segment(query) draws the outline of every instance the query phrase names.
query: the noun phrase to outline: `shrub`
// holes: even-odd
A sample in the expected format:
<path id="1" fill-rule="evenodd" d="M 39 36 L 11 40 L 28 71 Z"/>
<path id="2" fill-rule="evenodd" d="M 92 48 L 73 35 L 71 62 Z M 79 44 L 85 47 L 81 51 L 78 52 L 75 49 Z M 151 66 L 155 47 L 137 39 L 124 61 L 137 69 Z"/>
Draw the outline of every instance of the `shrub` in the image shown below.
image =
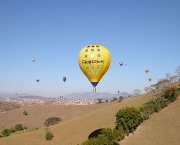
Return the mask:
<path id="1" fill-rule="evenodd" d="M 102 103 L 102 99 L 98 99 L 98 103 Z"/>
<path id="2" fill-rule="evenodd" d="M 62 119 L 57 117 L 52 117 L 48 119 L 47 119 L 44 124 L 44 125 L 48 127 L 48 126 L 56 124 L 60 122 L 61 120 L 62 122 Z"/>
<path id="3" fill-rule="evenodd" d="M 12 127 L 8 130 L 10 130 L 10 133 L 12 133 L 16 132 L 16 129 Z"/>
<path id="4" fill-rule="evenodd" d="M 114 98 L 113 96 L 113 101 L 115 101 L 119 99 L 115 97 Z"/>
<path id="5" fill-rule="evenodd" d="M 25 128 L 21 125 L 23 124 L 17 124 L 16 126 L 15 124 L 15 129 L 16 131 L 20 131 L 24 129 Z"/>
<path id="6" fill-rule="evenodd" d="M 10 135 L 10 133 L 11 133 L 9 129 L 4 129 L 2 132 L 3 136 L 5 136 L 5 137 Z"/>
<path id="7" fill-rule="evenodd" d="M 179 94 L 179 89 L 175 87 L 171 88 L 168 88 L 170 89 L 166 90 L 164 98 L 165 98 L 169 101 L 172 102 L 176 100 Z"/>
<path id="8" fill-rule="evenodd" d="M 28 115 L 27 111 L 23 111 L 23 113 L 24 115 Z"/>
<path id="9" fill-rule="evenodd" d="M 107 129 L 103 129 L 102 132 L 101 130 L 102 134 L 100 134 L 95 138 L 91 138 L 81 144 L 84 145 L 118 145 L 118 142 L 124 138 L 124 134 L 123 134 L 118 130 L 109 128 L 105 128 Z"/>
<path id="10" fill-rule="evenodd" d="M 127 107 L 125 108 L 124 108 L 118 111 L 116 115 L 116 129 L 118 129 L 122 131 L 128 135 L 130 134 L 128 133 L 133 133 L 134 131 L 139 125 L 140 124 L 144 121 L 144 117 L 140 112 L 139 110 L 133 107 Z"/>
<path id="11" fill-rule="evenodd" d="M 46 140 L 51 140 L 54 136 L 50 131 L 46 131 Z"/>

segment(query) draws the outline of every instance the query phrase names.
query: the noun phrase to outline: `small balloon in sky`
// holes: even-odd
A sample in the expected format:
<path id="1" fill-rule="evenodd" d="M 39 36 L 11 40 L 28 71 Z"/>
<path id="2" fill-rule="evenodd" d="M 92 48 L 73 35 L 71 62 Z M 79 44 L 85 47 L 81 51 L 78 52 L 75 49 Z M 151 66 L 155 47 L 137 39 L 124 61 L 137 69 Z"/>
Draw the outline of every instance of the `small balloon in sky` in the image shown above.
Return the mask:
<path id="1" fill-rule="evenodd" d="M 35 58 L 32 58 L 32 61 L 35 62 Z"/>
<path id="2" fill-rule="evenodd" d="M 81 49 L 78 56 L 78 60 L 79 66 L 82 71 L 89 80 L 93 86 L 95 88 L 101 79 L 107 71 L 109 68 L 111 60 L 110 51 L 109 53 L 108 49 L 101 45 L 97 44 L 90 44 L 92 45 L 88 45 Z"/>
<path id="3" fill-rule="evenodd" d="M 63 81 L 65 82 L 66 81 L 66 77 L 63 77 Z"/>
<path id="4" fill-rule="evenodd" d="M 123 64 L 123 62 L 121 61 L 119 63 L 121 67 Z"/>
<path id="5" fill-rule="evenodd" d="M 153 79 L 150 77 L 147 79 L 150 81 Z"/>
<path id="6" fill-rule="evenodd" d="M 37 82 L 39 82 L 39 79 L 36 79 Z"/>
<path id="7" fill-rule="evenodd" d="M 148 89 L 148 87 L 145 87 L 144 90 L 147 91 Z"/>
<path id="8" fill-rule="evenodd" d="M 148 73 L 149 71 L 149 69 L 145 69 L 145 72 Z"/>

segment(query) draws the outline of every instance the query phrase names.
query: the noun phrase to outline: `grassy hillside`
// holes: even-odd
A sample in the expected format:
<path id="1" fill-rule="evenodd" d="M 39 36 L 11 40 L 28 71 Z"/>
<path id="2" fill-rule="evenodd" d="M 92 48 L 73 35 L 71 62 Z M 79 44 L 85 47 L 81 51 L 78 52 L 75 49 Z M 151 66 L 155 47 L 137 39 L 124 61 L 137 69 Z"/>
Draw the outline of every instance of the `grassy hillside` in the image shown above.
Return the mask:
<path id="1" fill-rule="evenodd" d="M 4 113 L 5 114 L 0 114 L 0 130 L 2 130 L 2 128 L 7 128 L 14 127 L 15 125 L 20 123 L 21 124 L 29 128 L 42 128 L 44 124 L 45 120 L 51 117 L 59 117 L 64 121 L 84 114 L 113 104 L 116 102 L 109 102 L 107 103 L 96 104 L 85 106 L 87 105 L 74 105 L 76 106 L 68 105 L 50 105 L 40 106 L 42 105 L 29 106 L 12 110 Z M 23 110 L 27 111 L 28 115 L 23 115 Z"/>
<path id="2" fill-rule="evenodd" d="M 180 108 L 180 95 L 177 100 L 174 102 L 173 102 L 167 107 L 162 110 L 158 113 L 154 113 L 150 118 L 142 123 L 137 129 L 134 134 L 131 134 L 131 135 L 120 142 L 121 145 L 171 145 L 171 144 L 175 145 L 179 145 L 180 143 L 180 114 L 179 116 Z"/>
<path id="3" fill-rule="evenodd" d="M 14 145 L 25 145 L 23 144 L 30 145 L 52 145 L 75 145 L 79 144 L 88 139 L 88 136 L 94 131 L 101 128 L 111 127 L 112 128 L 116 125 L 114 124 L 115 120 L 115 115 L 119 109 L 120 109 L 127 106 L 133 106 L 138 107 L 150 100 L 150 96 L 148 94 L 144 94 L 138 97 L 130 98 L 124 100 L 120 103 L 114 102 L 106 106 L 104 106 L 100 109 L 96 109 L 95 111 L 92 111 L 83 115 L 79 114 L 80 116 L 75 115 L 73 116 L 78 116 L 71 119 L 67 120 L 56 125 L 50 127 L 51 132 L 54 134 L 54 138 L 50 141 L 46 141 L 45 138 L 45 129 L 41 128 L 35 131 L 23 133 L 16 135 L 12 135 L 8 137 L 2 138 L 0 140 L 0 144 L 9 145 L 13 144 Z M 73 106 L 67 106 L 71 108 L 68 113 L 66 111 L 66 115 L 74 113 L 77 111 Z M 47 114 L 52 111 L 50 106 L 48 109 L 44 108 L 44 114 Z M 104 105 L 104 103 L 102 104 L 98 104 L 97 106 Z M 29 112 L 31 111 L 27 109 L 26 107 L 26 111 Z M 20 113 L 24 110 L 22 110 L 18 112 Z M 36 124 L 36 120 L 35 122 L 30 122 Z M 68 108 L 64 109 L 68 111 Z M 84 110 L 86 109 L 84 108 L 80 108 Z M 37 110 L 31 110 L 35 112 Z M 37 118 L 39 117 L 37 116 L 33 116 Z M 84 106 L 79 106 L 79 107 L 83 107 Z M 27 116 L 23 116 L 24 118 Z M 66 119 L 61 118 L 64 120 Z M 95 106 L 92 107 L 96 107 L 96 105 Z M 56 115 L 57 116 L 58 112 Z"/>
<path id="4" fill-rule="evenodd" d="M 9 111 L 15 109 L 20 108 L 20 105 L 19 105 L 15 103 L 8 102 L 0 101 L 0 113 L 3 112 Z"/>

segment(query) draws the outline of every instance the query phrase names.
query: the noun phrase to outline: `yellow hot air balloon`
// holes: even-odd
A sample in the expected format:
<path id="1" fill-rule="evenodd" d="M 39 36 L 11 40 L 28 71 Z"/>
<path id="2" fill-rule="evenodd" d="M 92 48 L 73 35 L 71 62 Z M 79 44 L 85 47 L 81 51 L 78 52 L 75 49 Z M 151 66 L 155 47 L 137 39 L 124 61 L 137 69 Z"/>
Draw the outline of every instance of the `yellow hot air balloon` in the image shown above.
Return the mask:
<path id="1" fill-rule="evenodd" d="M 107 71 L 110 65 L 111 57 L 109 52 L 104 46 L 97 44 L 93 44 L 83 47 L 79 53 L 78 60 L 79 66 L 82 71 L 89 80 L 94 87 L 95 88 L 101 79 Z"/>

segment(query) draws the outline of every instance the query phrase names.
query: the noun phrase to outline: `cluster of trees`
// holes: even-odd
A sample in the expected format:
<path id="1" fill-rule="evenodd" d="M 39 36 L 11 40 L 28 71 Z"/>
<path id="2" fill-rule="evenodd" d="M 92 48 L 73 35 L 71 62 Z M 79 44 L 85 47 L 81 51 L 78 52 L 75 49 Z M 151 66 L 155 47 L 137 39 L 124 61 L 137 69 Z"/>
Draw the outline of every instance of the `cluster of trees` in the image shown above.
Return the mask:
<path id="1" fill-rule="evenodd" d="M 48 126 L 57 124 L 62 121 L 62 119 L 57 117 L 50 117 L 52 118 L 48 118 L 45 122 L 44 125 L 48 127 Z"/>
<path id="2" fill-rule="evenodd" d="M 151 114 L 159 111 L 170 103 L 176 100 L 178 96 L 180 93 L 180 89 L 173 84 L 174 85 L 171 85 L 169 80 L 167 79 L 160 79 L 155 85 L 154 83 L 155 88 L 153 90 L 149 90 L 153 97 L 151 101 L 150 101 L 143 106 L 137 109 L 138 108 L 131 107 L 127 107 L 120 110 L 115 114 L 116 118 L 116 120 L 115 124 L 116 124 L 115 128 L 111 129 L 112 128 L 107 128 L 103 129 L 97 137 L 91 138 L 81 144 L 84 145 L 94 145 L 98 144 L 109 145 L 118 145 L 118 142 L 124 138 L 124 137 L 129 135 L 129 133 L 133 133 L 136 129 L 144 120 L 148 119 Z"/>
<path id="3" fill-rule="evenodd" d="M 8 129 L 7 128 L 5 129 L 1 132 L 2 134 L 1 138 L 2 137 L 6 137 L 10 135 L 12 133 L 20 131 L 27 129 L 27 127 L 26 127 L 21 124 L 16 124 L 18 125 L 14 125 L 16 126 Z"/>
<path id="4" fill-rule="evenodd" d="M 179 89 L 177 87 L 171 86 L 165 86 L 165 88 L 161 88 L 160 90 L 161 90 L 160 94 L 159 92 L 157 93 L 153 93 L 151 94 L 155 97 L 152 97 L 152 100 L 145 104 L 144 105 L 144 106 L 139 108 L 142 114 L 144 115 L 145 119 L 148 119 L 150 115 L 154 113 L 154 112 L 158 112 L 165 107 L 170 103 L 176 100 L 179 94 Z"/>
<path id="5" fill-rule="evenodd" d="M 118 97 L 120 98 L 116 97 L 112 97 L 114 98 L 110 101 L 117 101 L 117 99 L 119 103 L 120 102 L 124 99 L 126 98 L 122 96 Z M 98 103 L 103 103 L 102 99 L 99 98 L 98 101 Z M 107 100 L 105 100 L 105 102 L 110 102 Z"/>
<path id="6" fill-rule="evenodd" d="M 143 122 L 144 118 L 140 111 L 137 109 L 133 107 L 127 107 L 118 111 L 115 116 L 116 116 L 116 120 L 115 124 L 116 124 L 115 128 L 111 129 L 112 128 L 107 128 L 103 129 L 97 137 L 91 138 L 86 141 L 81 144 L 83 145 L 101 145 L 99 144 L 106 145 L 116 145 L 120 144 L 118 142 L 123 139 L 127 134 L 128 136 L 130 132 L 131 133 Z"/>

